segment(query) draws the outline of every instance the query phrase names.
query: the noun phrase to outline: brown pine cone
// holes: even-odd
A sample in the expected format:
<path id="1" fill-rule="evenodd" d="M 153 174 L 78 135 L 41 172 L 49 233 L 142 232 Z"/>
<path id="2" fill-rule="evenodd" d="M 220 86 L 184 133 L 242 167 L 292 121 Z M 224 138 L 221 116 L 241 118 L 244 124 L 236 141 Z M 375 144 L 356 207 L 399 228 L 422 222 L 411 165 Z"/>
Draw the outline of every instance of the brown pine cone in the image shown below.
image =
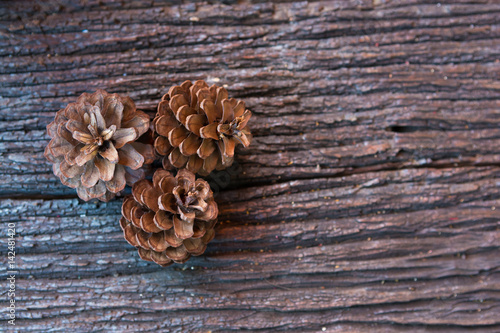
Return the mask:
<path id="1" fill-rule="evenodd" d="M 133 196 L 127 197 L 123 203 L 120 224 L 123 230 L 125 239 L 132 245 L 137 247 L 141 258 L 148 261 L 153 261 L 162 266 L 168 266 L 174 262 L 182 263 L 188 260 L 191 255 L 197 256 L 204 252 L 208 243 L 212 240 L 215 234 L 214 227 L 217 221 L 218 208 L 209 185 L 205 180 L 195 178 L 193 173 L 185 169 L 179 170 L 175 178 L 166 170 L 158 169 L 153 176 L 153 182 L 144 179 L 135 183 L 132 189 Z"/>
<path id="2" fill-rule="evenodd" d="M 158 135 L 155 141 L 155 148 L 158 153 L 163 156 L 163 164 L 165 169 L 171 169 L 171 165 L 177 168 L 185 167 L 192 172 L 207 175 L 214 169 L 220 170 L 232 165 L 235 146 L 240 143 L 246 147 L 250 144 L 251 136 L 250 131 L 246 126 L 252 114 L 250 110 L 246 109 L 243 101 L 229 98 L 226 88 L 213 85 L 209 87 L 205 81 L 200 80 L 193 83 L 186 81 L 181 86 L 174 86 L 163 96 L 158 108 L 157 114 L 153 122 L 155 130 Z"/>
<path id="3" fill-rule="evenodd" d="M 79 197 L 85 201 L 94 198 L 104 201 L 109 201 L 128 184 L 131 185 L 140 179 L 144 178 L 144 172 L 141 167 L 154 161 L 154 150 L 151 144 L 144 143 L 143 136 L 149 130 L 150 122 L 149 116 L 143 112 L 136 109 L 134 102 L 128 97 L 122 97 L 116 94 L 109 94 L 103 90 L 99 90 L 92 94 L 83 93 L 75 103 L 71 103 L 56 113 L 55 120 L 47 126 L 48 135 L 52 138 L 45 150 L 45 156 L 53 165 L 54 174 L 59 177 L 63 184 L 76 189 Z"/>

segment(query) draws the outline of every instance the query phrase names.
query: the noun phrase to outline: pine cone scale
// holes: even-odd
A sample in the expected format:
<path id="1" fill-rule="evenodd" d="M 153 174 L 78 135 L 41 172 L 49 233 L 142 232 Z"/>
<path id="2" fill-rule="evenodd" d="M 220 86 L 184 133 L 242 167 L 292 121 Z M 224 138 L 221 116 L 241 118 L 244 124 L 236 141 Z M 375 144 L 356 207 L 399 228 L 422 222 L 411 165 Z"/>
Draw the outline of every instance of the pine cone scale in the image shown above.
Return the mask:
<path id="1" fill-rule="evenodd" d="M 95 159 L 95 165 L 97 168 L 99 172 L 99 178 L 104 181 L 109 181 L 113 179 L 116 164 L 112 163 L 108 160 L 104 158 L 99 158 L 99 157 Z"/>
<path id="2" fill-rule="evenodd" d="M 136 204 L 133 198 L 129 196 L 125 198 L 122 204 L 121 211 L 122 216 L 128 221 L 131 221 L 132 217 L 132 209 Z"/>
<path id="3" fill-rule="evenodd" d="M 218 124 L 216 123 L 212 123 L 208 125 L 201 128 L 200 129 L 200 136 L 203 138 L 208 139 L 219 140 L 219 136 L 217 132 L 218 126 Z"/>
<path id="4" fill-rule="evenodd" d="M 174 214 L 173 221 L 174 228 L 175 234 L 176 236 L 181 239 L 186 239 L 192 237 L 194 233 L 193 228 L 193 223 L 189 221 L 188 221 L 186 217 L 181 215 L 181 217 L 180 218 L 175 215 Z"/>
<path id="5" fill-rule="evenodd" d="M 59 156 L 64 156 L 68 150 L 72 148 L 71 144 L 59 137 L 56 137 L 52 140 L 51 140 L 45 150 L 45 153 L 50 162 L 54 162 L 56 158 L 61 157 Z"/>
<path id="6" fill-rule="evenodd" d="M 175 261 L 179 263 L 182 263 L 189 259 L 189 254 L 187 250 L 183 244 L 179 245 L 181 246 L 175 247 L 170 247 L 165 250 L 165 254 L 170 258 Z"/>
<path id="7" fill-rule="evenodd" d="M 157 227 L 163 230 L 168 230 L 172 228 L 173 226 L 173 222 L 171 218 L 169 218 L 165 211 L 161 210 L 155 213 L 154 222 L 155 223 Z"/>
<path id="8" fill-rule="evenodd" d="M 162 136 L 158 136 L 155 140 L 154 142 L 154 146 L 156 151 L 158 154 L 163 156 L 167 155 L 171 152 L 172 148 L 168 140 L 168 138 Z"/>
<path id="9" fill-rule="evenodd" d="M 154 220 L 155 213 L 151 211 L 144 213 L 141 217 L 140 221 L 140 225 L 141 229 L 149 233 L 157 233 L 163 230 L 155 225 Z"/>
<path id="10" fill-rule="evenodd" d="M 122 103 L 124 108 L 123 109 L 122 118 L 121 123 L 126 123 L 130 120 L 135 116 L 137 112 L 135 104 L 131 98 L 129 97 L 122 97 L 121 99 L 121 103 Z"/>
<path id="11" fill-rule="evenodd" d="M 123 104 L 119 102 L 117 96 L 111 95 L 109 98 L 105 99 L 103 109 L 106 110 L 103 119 L 105 124 L 109 126 L 114 125 L 120 126 L 123 118 L 123 112 L 124 108 Z"/>
<path id="12" fill-rule="evenodd" d="M 215 231 L 212 226 L 212 228 L 208 229 L 207 231 L 201 239 L 202 239 L 203 243 L 208 244 L 215 236 Z"/>
<path id="13" fill-rule="evenodd" d="M 106 188 L 104 182 L 100 181 L 96 181 L 98 182 L 93 186 L 89 188 L 84 188 L 84 189 L 89 197 L 92 198 L 97 198 L 102 196 L 105 195 L 106 191 Z"/>
<path id="14" fill-rule="evenodd" d="M 134 206 L 131 211 L 131 218 L 130 220 L 133 225 L 137 228 L 141 228 L 141 222 L 140 220 L 144 212 L 140 206 Z"/>
<path id="15" fill-rule="evenodd" d="M 109 143 L 110 144 L 106 144 L 104 148 L 99 151 L 99 155 L 103 158 L 108 160 L 109 161 L 114 164 L 119 163 L 119 154 L 116 148 L 113 144 Z M 127 149 L 128 148 L 122 147 L 123 148 Z M 123 164 L 125 163 L 120 163 Z"/>
<path id="16" fill-rule="evenodd" d="M 84 172 L 81 176 L 81 182 L 85 187 L 90 188 L 94 186 L 98 183 L 99 179 L 99 171 L 95 165 L 94 163 L 90 162 L 85 164 L 85 170 Z"/>
<path id="17" fill-rule="evenodd" d="M 200 129 L 206 125 L 205 123 L 206 119 L 203 115 L 199 114 L 192 114 L 188 116 L 187 116 L 185 120 L 186 125 L 187 129 L 199 137 L 200 135 Z"/>
<path id="18" fill-rule="evenodd" d="M 166 115 L 163 115 L 156 119 L 155 125 L 156 131 L 159 135 L 160 135 L 164 137 L 168 137 L 169 133 L 176 127 L 175 123 L 170 117 Z"/>
<path id="19" fill-rule="evenodd" d="M 189 108 L 189 103 L 184 94 L 179 94 L 174 96 L 170 99 L 169 106 L 170 108 L 174 113 L 176 116 L 179 110 L 182 106 L 188 106 Z"/>
<path id="20" fill-rule="evenodd" d="M 180 150 L 176 147 L 168 156 L 168 160 L 170 164 L 177 168 L 181 168 L 181 167 L 185 166 L 189 159 L 189 158 L 181 154 Z M 163 160 L 163 165 L 165 169 L 169 169 L 168 165 L 165 158 Z"/>
<path id="21" fill-rule="evenodd" d="M 125 168 L 121 165 L 117 164 L 115 167 L 115 171 L 112 179 L 111 180 L 106 182 L 106 186 L 108 190 L 112 193 L 117 193 L 121 191 L 125 188 L 126 184 L 126 173 Z"/>
<path id="22" fill-rule="evenodd" d="M 142 230 L 138 228 L 139 229 L 135 236 L 136 241 L 139 246 L 146 249 L 150 249 L 150 246 L 148 240 L 148 235 Z"/>
<path id="23" fill-rule="evenodd" d="M 186 165 L 186 168 L 191 171 L 195 173 L 197 173 L 199 169 L 203 166 L 203 160 L 196 155 L 195 154 L 190 156 L 188 161 Z"/>
<path id="24" fill-rule="evenodd" d="M 174 195 L 171 193 L 167 193 L 160 196 L 158 201 L 159 207 L 159 208 L 163 210 L 171 213 L 174 214 L 176 213 L 176 202 Z"/>
<path id="25" fill-rule="evenodd" d="M 213 153 L 216 148 L 216 146 L 213 140 L 211 139 L 203 139 L 202 143 L 198 149 L 197 154 L 200 158 L 204 160 Z"/>
<path id="26" fill-rule="evenodd" d="M 136 130 L 137 136 L 138 138 L 147 132 L 149 128 L 150 120 L 148 115 L 141 111 L 137 110 L 136 112 L 136 116 L 129 120 L 121 124 L 121 128 L 133 128 Z"/>
<path id="27" fill-rule="evenodd" d="M 187 116 L 188 117 L 192 115 L 196 115 L 198 113 L 189 106 L 185 105 L 182 105 L 178 110 L 176 114 L 176 118 L 179 122 L 184 123 L 186 123 Z"/>
<path id="28" fill-rule="evenodd" d="M 165 236 L 164 232 L 160 232 L 162 233 L 157 233 L 152 235 L 148 240 L 151 249 L 152 249 L 156 252 L 162 252 L 166 250 L 169 246 L 169 245 L 165 240 Z"/>
<path id="29" fill-rule="evenodd" d="M 77 176 L 77 175 L 81 174 L 83 167 L 76 165 L 71 165 L 66 162 L 67 161 L 62 161 L 60 165 L 60 170 L 63 175 L 68 178 L 72 178 Z"/>
<path id="30" fill-rule="evenodd" d="M 216 106 L 212 100 L 208 99 L 204 99 L 201 104 L 200 107 L 203 111 L 207 118 L 207 123 L 210 124 L 217 122 L 217 118 L 221 118 L 222 117 L 222 113 L 216 108 Z"/>
<path id="31" fill-rule="evenodd" d="M 64 161 L 69 165 L 75 165 L 76 163 L 75 158 L 79 155 L 81 150 L 84 146 L 83 144 L 77 144 L 77 145 L 71 148 L 64 156 Z"/>
<path id="32" fill-rule="evenodd" d="M 161 179 L 158 182 L 160 188 L 164 193 L 168 193 L 172 192 L 177 183 L 175 178 L 171 177 L 165 177 Z"/>
<path id="33" fill-rule="evenodd" d="M 129 143 L 138 153 L 144 157 L 144 164 L 150 164 L 154 162 L 156 158 L 153 145 L 151 143 L 155 142 L 154 141 L 151 134 L 151 137 L 147 139 L 144 140 L 150 143 L 144 143 L 135 141 L 130 143 Z M 144 138 L 148 133 L 152 133 L 150 131 L 145 134 L 141 137 Z"/>
<path id="34" fill-rule="evenodd" d="M 183 244 L 187 250 L 187 251 L 193 255 L 199 255 L 203 253 L 206 249 L 207 245 L 200 239 L 187 239 L 185 240 L 184 240 Z"/>
<path id="35" fill-rule="evenodd" d="M 137 138 L 137 133 L 135 129 L 133 128 L 119 128 L 121 129 L 117 129 L 112 137 L 114 141 L 114 145 L 116 149 L 120 149 L 121 148 L 126 144 L 133 141 Z"/>
<path id="36" fill-rule="evenodd" d="M 233 106 L 232 106 L 230 101 L 226 99 L 222 101 L 222 106 L 223 112 L 221 122 L 224 123 L 225 123 L 234 119 L 234 115 Z"/>
<path id="37" fill-rule="evenodd" d="M 173 148 L 174 147 L 179 147 L 182 142 L 188 137 L 190 133 L 185 128 L 181 127 L 176 127 L 169 132 L 168 137 L 169 141 Z"/>
<path id="38" fill-rule="evenodd" d="M 202 223 L 204 224 L 199 223 L 195 225 L 193 229 L 194 233 L 192 237 L 191 238 L 195 239 L 203 237 L 206 234 L 207 230 L 207 223 Z"/>
<path id="39" fill-rule="evenodd" d="M 66 141 L 71 145 L 76 145 L 78 144 L 77 140 L 73 137 L 73 134 L 63 125 L 61 124 L 57 126 L 57 133 L 60 137 Z"/>
<path id="40" fill-rule="evenodd" d="M 171 247 L 177 247 L 181 245 L 183 241 L 182 239 L 177 236 L 173 228 L 170 229 L 165 231 L 164 230 L 165 240 Z"/>
<path id="41" fill-rule="evenodd" d="M 73 133 L 72 138 L 78 141 L 83 144 L 91 144 L 93 141 L 93 137 L 89 134 L 76 130 Z M 66 140 L 68 141 L 62 134 L 63 131 L 59 131 L 58 134 Z"/>
<path id="42" fill-rule="evenodd" d="M 135 170 L 139 168 L 143 165 L 144 161 L 144 157 L 135 150 L 132 145 L 126 145 L 119 151 L 118 152 L 118 163 L 123 165 L 127 165 L 131 169 Z"/>
<path id="43" fill-rule="evenodd" d="M 67 130 L 73 133 L 73 132 L 77 132 L 86 133 L 88 130 L 87 126 L 84 125 L 84 123 L 78 120 L 75 120 L 70 118 L 67 122 L 65 126 Z M 64 124 L 61 124 L 61 126 L 64 126 Z"/>
<path id="44" fill-rule="evenodd" d="M 188 137 L 182 141 L 180 145 L 179 144 L 179 149 L 182 154 L 186 156 L 190 156 L 196 154 L 196 153 L 200 146 L 202 142 L 202 141 L 198 136 L 193 133 L 190 133 Z"/>
<path id="45" fill-rule="evenodd" d="M 210 171 L 215 169 L 221 158 L 219 154 L 216 154 L 215 149 L 213 153 L 208 157 L 205 160 L 204 158 L 203 169 L 204 173 L 201 175 L 207 175 L 211 172 Z"/>

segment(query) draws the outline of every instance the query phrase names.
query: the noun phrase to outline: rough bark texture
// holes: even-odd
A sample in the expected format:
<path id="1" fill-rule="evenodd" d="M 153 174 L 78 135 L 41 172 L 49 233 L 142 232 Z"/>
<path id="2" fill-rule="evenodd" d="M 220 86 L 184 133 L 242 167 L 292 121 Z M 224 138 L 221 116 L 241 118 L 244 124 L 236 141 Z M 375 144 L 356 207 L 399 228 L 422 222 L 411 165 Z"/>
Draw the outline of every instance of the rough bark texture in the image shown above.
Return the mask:
<path id="1" fill-rule="evenodd" d="M 173 1 L 50 1 L 3 1 L 0 6 L 0 217 L 3 226 L 0 273 L 4 282 L 7 274 L 6 233 L 8 221 L 17 223 L 17 318 L 15 328 L 2 321 L 2 328 L 20 332 L 226 332 L 235 330 L 301 332 L 367 332 L 371 331 L 454 332 L 470 331 L 493 332 L 500 331 L 500 82 L 500 4 L 496 1 L 360 1 L 265 2 L 261 1 Z M 249 149 L 237 151 L 237 163 L 230 173 L 219 173 L 209 178 L 216 190 L 221 213 L 216 237 L 203 256 L 193 258 L 185 264 L 163 268 L 139 259 L 137 252 L 123 240 L 118 222 L 121 201 L 83 203 L 54 176 L 42 153 L 48 139 L 44 129 L 58 110 L 84 92 L 99 89 L 130 95 L 140 108 L 153 115 L 156 104 L 169 87 L 188 79 L 206 79 L 209 83 L 226 84 L 231 95 L 245 100 L 254 114 L 250 124 L 255 138 Z M 7 314 L 7 286 L 2 284 L 1 313 Z"/>

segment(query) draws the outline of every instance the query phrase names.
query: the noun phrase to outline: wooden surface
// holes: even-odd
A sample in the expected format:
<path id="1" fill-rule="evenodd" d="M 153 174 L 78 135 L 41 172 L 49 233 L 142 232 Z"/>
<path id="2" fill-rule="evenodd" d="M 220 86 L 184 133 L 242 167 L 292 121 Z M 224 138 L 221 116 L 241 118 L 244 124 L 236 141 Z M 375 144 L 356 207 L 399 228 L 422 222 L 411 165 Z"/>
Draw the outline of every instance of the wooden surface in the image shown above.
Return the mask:
<path id="1" fill-rule="evenodd" d="M 500 3 L 496 1 L 344 1 L 276 2 L 254 1 L 166 2 L 155 1 L 1 1 L 0 10 L 0 214 L 2 223 L 1 278 L 7 278 L 6 238 L 7 222 L 17 223 L 16 327 L 2 321 L 0 330 L 23 332 L 224 332 L 236 330 L 298 332 L 500 332 Z M 255 137 L 250 149 L 238 150 L 237 165 L 228 184 L 226 174 L 218 174 L 210 180 L 219 186 L 220 223 L 206 253 L 183 264 L 165 268 L 140 260 L 135 250 L 124 241 L 118 224 L 121 201 L 83 203 L 54 176 L 42 153 L 48 139 L 44 129 L 56 112 L 82 93 L 102 89 L 132 96 L 138 106 L 153 116 L 157 102 L 171 85 L 200 78 L 227 87 L 231 95 L 245 100 L 254 115 L 250 123 Z M 3 282 L 0 303 L 3 320 L 7 312 L 7 287 Z"/>

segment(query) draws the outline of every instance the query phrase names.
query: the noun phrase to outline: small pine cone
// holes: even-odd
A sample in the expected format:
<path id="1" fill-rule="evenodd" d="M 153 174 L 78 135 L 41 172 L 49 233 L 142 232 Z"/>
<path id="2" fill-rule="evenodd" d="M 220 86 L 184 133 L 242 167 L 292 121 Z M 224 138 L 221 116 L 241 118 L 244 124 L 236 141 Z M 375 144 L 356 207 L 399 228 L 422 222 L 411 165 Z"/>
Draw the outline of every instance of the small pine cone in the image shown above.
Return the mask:
<path id="1" fill-rule="evenodd" d="M 122 97 L 116 94 L 109 94 L 103 90 L 99 90 L 92 94 L 83 93 L 75 103 L 70 103 L 63 109 L 57 112 L 54 120 L 46 127 L 51 140 L 45 150 L 45 156 L 53 165 L 53 173 L 59 177 L 63 184 L 76 189 L 79 197 L 86 201 L 96 198 L 102 201 L 109 201 L 128 184 L 131 185 L 144 177 L 144 172 L 141 167 L 154 161 L 154 149 L 152 145 L 147 143 L 147 137 L 150 131 L 150 119 L 148 115 L 136 109 L 134 102 L 128 97 Z"/>
<path id="2" fill-rule="evenodd" d="M 218 208 L 209 185 L 205 180 L 195 178 L 193 173 L 185 169 L 179 170 L 175 178 L 170 172 L 163 169 L 158 169 L 153 176 L 153 182 L 144 179 L 133 185 L 132 194 L 123 201 L 120 224 L 123 230 L 125 239 L 132 245 L 137 247 L 141 258 L 148 261 L 153 261 L 162 266 L 168 266 L 174 262 L 182 263 L 188 260 L 191 255 L 201 255 L 215 235 L 214 226 L 217 222 Z"/>
<path id="3" fill-rule="evenodd" d="M 155 130 L 158 136 L 155 140 L 155 148 L 158 154 L 164 156 L 163 165 L 165 169 L 171 169 L 171 166 L 178 168 L 186 167 L 190 171 L 203 175 L 207 175 L 214 169 L 221 170 L 232 165 L 235 146 L 240 143 L 246 147 L 250 144 L 251 136 L 247 124 L 252 114 L 250 110 L 246 109 L 243 101 L 229 98 L 226 88 L 213 85 L 209 87 L 205 81 L 200 80 L 193 83 L 186 81 L 181 86 L 174 86 L 163 97 L 158 106 L 157 114 L 153 122 Z"/>

